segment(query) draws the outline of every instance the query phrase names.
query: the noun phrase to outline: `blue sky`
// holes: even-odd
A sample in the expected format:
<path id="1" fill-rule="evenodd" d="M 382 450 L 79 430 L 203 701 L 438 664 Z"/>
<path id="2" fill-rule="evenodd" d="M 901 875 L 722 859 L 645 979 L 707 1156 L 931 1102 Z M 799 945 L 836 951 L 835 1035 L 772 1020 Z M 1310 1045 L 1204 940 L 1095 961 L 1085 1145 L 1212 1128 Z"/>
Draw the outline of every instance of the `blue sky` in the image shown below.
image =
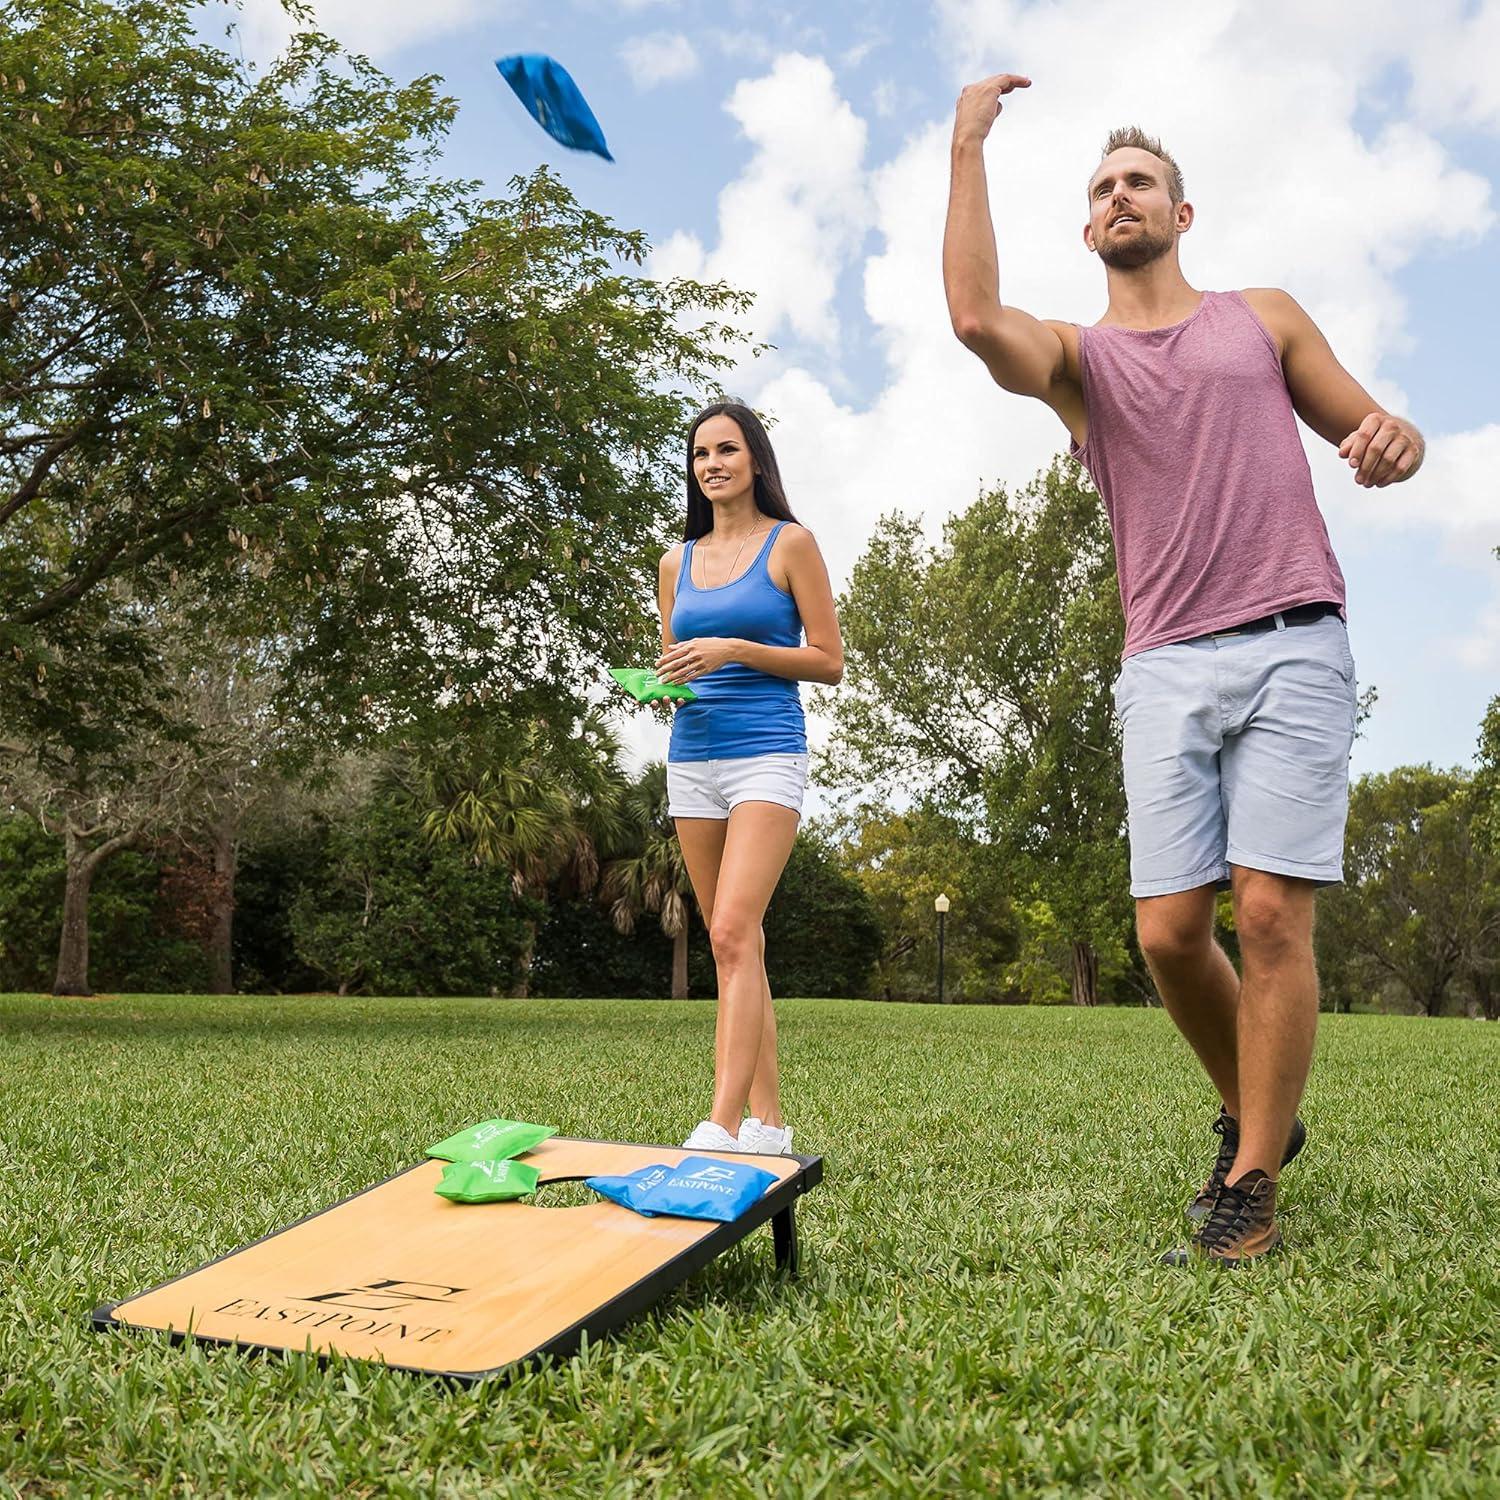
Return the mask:
<path id="1" fill-rule="evenodd" d="M 1381 700 L 1355 752 L 1355 771 L 1471 760 L 1479 720 L 1500 676 L 1500 383 L 1494 351 L 1500 328 L 1500 68 L 1500 0 L 1429 0 L 1418 13 L 1394 0 L 1300 5 L 1288 0 L 1144 0 L 1129 9 L 1100 0 L 944 0 L 803 5 L 683 0 L 323 0 L 320 24 L 398 77 L 436 71 L 462 105 L 444 163 L 495 188 L 547 161 L 587 204 L 651 236 L 654 274 L 721 275 L 758 293 L 749 328 L 777 350 L 735 374 L 737 390 L 778 418 L 775 437 L 794 504 L 821 539 L 838 583 L 881 512 L 901 507 L 938 526 L 988 482 L 1021 482 L 1066 441 L 1049 412 L 994 388 L 945 327 L 938 262 L 951 105 L 963 81 L 1005 68 L 1036 80 L 1001 117 L 988 152 L 1005 298 L 1038 314 L 1091 322 L 1104 310 L 1103 273 L 1078 245 L 1085 181 L 1107 129 L 1131 119 L 1162 134 L 1181 162 L 1200 219 L 1182 249 L 1185 274 L 1198 287 L 1282 284 L 1305 304 L 1354 374 L 1382 401 L 1418 421 L 1430 439 L 1428 466 L 1412 483 L 1373 495 L 1354 487 L 1311 433 L 1315 482 L 1349 585 L 1352 640 L 1362 683 L 1377 686 Z M 534 49 L 559 57 L 584 89 L 609 138 L 615 164 L 562 150 L 533 125 L 493 70 L 495 56 Z M 246 52 L 265 56 L 285 29 L 275 0 L 245 0 L 241 23 Z"/>

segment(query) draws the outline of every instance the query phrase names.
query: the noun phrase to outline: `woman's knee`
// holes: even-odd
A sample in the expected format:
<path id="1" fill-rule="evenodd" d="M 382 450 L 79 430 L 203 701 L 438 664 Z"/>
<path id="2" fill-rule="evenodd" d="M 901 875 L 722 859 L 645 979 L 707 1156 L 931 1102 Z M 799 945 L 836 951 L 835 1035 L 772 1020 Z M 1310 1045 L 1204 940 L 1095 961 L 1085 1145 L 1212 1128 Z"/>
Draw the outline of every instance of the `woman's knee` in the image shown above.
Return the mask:
<path id="1" fill-rule="evenodd" d="M 759 922 L 728 912 L 715 915 L 710 927 L 710 940 L 716 963 L 722 969 L 730 969 L 749 964 L 760 964 L 764 950 L 763 938 Z"/>

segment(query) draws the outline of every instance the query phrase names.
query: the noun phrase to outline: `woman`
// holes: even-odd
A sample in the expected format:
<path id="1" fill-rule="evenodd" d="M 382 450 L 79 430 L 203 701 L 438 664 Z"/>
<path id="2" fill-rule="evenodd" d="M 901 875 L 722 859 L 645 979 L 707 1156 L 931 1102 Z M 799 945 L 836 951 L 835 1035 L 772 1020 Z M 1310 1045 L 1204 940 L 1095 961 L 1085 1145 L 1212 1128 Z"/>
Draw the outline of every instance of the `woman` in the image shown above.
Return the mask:
<path id="1" fill-rule="evenodd" d="M 686 541 L 663 556 L 658 577 L 664 648 L 655 668 L 662 681 L 692 684 L 698 698 L 676 706 L 668 758 L 669 805 L 692 885 L 710 932 L 719 983 L 713 1107 L 684 1143 L 687 1147 L 777 1154 L 789 1151 L 792 1133 L 780 1110 L 775 1018 L 765 970 L 762 919 L 796 838 L 809 758 L 798 681 L 839 683 L 843 669 L 842 645 L 829 578 L 815 540 L 791 515 L 766 430 L 746 406 L 734 402 L 710 405 L 688 430 Z"/>

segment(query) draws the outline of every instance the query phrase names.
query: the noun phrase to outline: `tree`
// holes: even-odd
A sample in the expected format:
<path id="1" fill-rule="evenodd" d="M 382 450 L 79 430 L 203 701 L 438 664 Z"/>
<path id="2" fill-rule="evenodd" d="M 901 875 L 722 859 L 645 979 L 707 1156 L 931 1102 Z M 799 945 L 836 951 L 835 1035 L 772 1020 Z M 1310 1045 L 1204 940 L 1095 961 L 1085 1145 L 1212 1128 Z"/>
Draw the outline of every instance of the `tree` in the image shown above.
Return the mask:
<path id="1" fill-rule="evenodd" d="M 867 994 L 870 978 L 882 949 L 883 933 L 873 903 L 858 880 L 843 869 L 833 848 L 816 826 L 806 826 L 796 840 L 765 917 L 767 977 L 772 994 L 807 997 L 855 997 Z"/>
<path id="2" fill-rule="evenodd" d="M 1490 703 L 1481 723 L 1472 790 L 1472 819 L 1474 840 L 1496 885 L 1500 887 L 1500 696 L 1496 696 Z M 1467 965 L 1467 980 L 1477 1006 L 1487 1019 L 1500 1019 L 1500 940 L 1486 952 L 1476 952 Z M 1493 554 L 1500 561 L 1500 547 Z M 1500 903 L 1500 890 L 1495 899 Z"/>
<path id="3" fill-rule="evenodd" d="M 90 889 L 91 985 L 108 992 L 202 992 L 205 978 L 204 953 L 182 930 L 173 890 L 163 881 L 158 849 L 146 842 L 139 848 L 122 851 L 100 867 Z M 54 985 L 60 944 L 66 871 L 62 845 L 28 816 L 0 817 L 0 991 L 47 991 Z"/>
<path id="4" fill-rule="evenodd" d="M 538 915 L 526 919 L 527 937 L 518 962 L 514 998 L 527 997 L 540 911 L 555 884 L 566 894 L 595 889 L 601 873 L 600 850 L 619 838 L 624 827 L 621 806 L 625 780 L 618 766 L 618 743 L 596 713 L 576 720 L 537 720 L 518 725 L 501 713 L 454 715 L 455 734 L 436 737 L 414 753 L 407 791 L 429 837 L 463 847 L 476 863 L 507 870 L 516 898 L 530 898 Z"/>
<path id="5" fill-rule="evenodd" d="M 672 986 L 673 942 L 663 934 L 658 923 L 638 923 L 631 935 L 620 934 L 596 894 L 591 896 L 553 896 L 541 920 L 531 978 L 531 993 L 544 996 L 615 998 L 669 995 Z M 701 926 L 689 928 L 689 973 L 712 984 L 712 960 L 705 931 Z"/>
<path id="6" fill-rule="evenodd" d="M 79 733 L 80 751 L 8 740 L 0 743 L 0 804 L 27 814 L 47 836 L 61 841 L 65 874 L 61 922 L 53 994 L 86 995 L 92 993 L 89 982 L 89 898 L 95 878 L 110 859 L 173 827 L 191 780 L 190 758 L 173 734 L 141 730 L 128 739 Z"/>
<path id="7" fill-rule="evenodd" d="M 1487 854 L 1500 860 L 1500 695 L 1492 700 L 1481 724 L 1474 781 L 1476 835 Z"/>
<path id="8" fill-rule="evenodd" d="M 1481 726 L 1473 790 L 1475 840 L 1490 869 L 1496 871 L 1496 882 L 1500 885 L 1500 695 L 1491 701 Z M 1477 956 L 1470 966 L 1469 980 L 1477 1006 L 1487 1019 L 1500 1020 L 1500 941 L 1490 953 Z"/>
<path id="9" fill-rule="evenodd" d="M 278 692 L 285 669 L 285 641 L 253 631 L 249 621 L 237 619 L 216 598 L 195 595 L 180 585 L 159 612 L 165 642 L 160 650 L 165 682 L 184 728 L 181 739 L 190 774 L 190 796 L 184 800 L 173 831 L 180 850 L 175 872 L 202 910 L 200 935 L 208 960 L 210 993 L 234 992 L 233 935 L 240 844 L 246 828 L 258 818 L 281 820 L 290 814 L 292 800 L 309 798 L 306 789 L 293 789 L 291 777 L 316 768 L 317 732 L 288 721 Z"/>
<path id="10" fill-rule="evenodd" d="M 121 851 L 152 841 L 179 887 L 181 913 L 196 911 L 196 934 L 209 957 L 209 988 L 218 994 L 232 991 L 231 947 L 236 843 L 244 819 L 281 787 L 277 758 L 288 729 L 275 709 L 277 641 L 256 637 L 218 602 L 183 581 L 157 601 L 142 602 L 117 582 L 107 590 L 117 613 L 132 617 L 139 642 L 156 665 L 149 715 L 108 721 L 92 704 L 64 700 L 56 726 L 46 731 L 21 724 L 13 739 L 0 741 L 0 790 L 64 846 L 67 877 L 56 983 L 59 994 L 89 992 L 89 895 L 97 872 Z"/>
<path id="11" fill-rule="evenodd" d="M 1457 984 L 1480 1016 L 1492 1020 L 1500 1019 L 1500 848 L 1493 840 L 1494 801 L 1481 780 L 1488 768 L 1482 760 L 1480 775 L 1459 789 L 1454 798 L 1454 816 L 1467 869 L 1467 880 L 1459 904 L 1460 951 Z"/>
<path id="12" fill-rule="evenodd" d="M 688 939 L 693 897 L 691 883 L 672 819 L 668 815 L 667 769 L 664 762 L 651 762 L 624 794 L 620 804 L 633 852 L 608 862 L 601 886 L 601 899 L 608 904 L 613 924 L 622 935 L 631 935 L 640 916 L 648 912 L 658 916 L 661 930 L 673 943 L 671 999 L 688 998 Z"/>
<path id="13" fill-rule="evenodd" d="M 546 172 L 512 183 L 508 200 L 491 201 L 431 173 L 456 106 L 429 76 L 399 86 L 318 34 L 299 35 L 263 74 L 196 38 L 189 0 L 0 0 L 0 723 L 51 732 L 62 701 L 101 703 L 100 658 L 109 655 L 118 705 L 150 697 L 152 665 L 130 617 L 114 619 L 98 603 L 115 581 L 150 599 L 175 575 L 201 574 L 292 644 L 284 692 L 300 719 L 349 736 L 410 721 L 462 694 L 580 703 L 593 669 L 647 627 L 648 581 L 667 521 L 680 505 L 680 449 L 689 391 L 707 381 L 734 336 L 722 320 L 745 302 L 725 289 L 625 275 L 647 244 L 583 208 Z"/>
<path id="14" fill-rule="evenodd" d="M 1075 464 L 1060 459 L 1016 496 L 998 488 L 946 523 L 941 547 L 924 547 L 916 521 L 888 515 L 856 567 L 841 606 L 848 672 L 841 692 L 826 698 L 835 729 L 822 774 L 848 787 L 876 782 L 903 799 L 922 798 L 993 845 L 1018 906 L 1043 903 L 1068 943 L 1070 992 L 1075 1004 L 1097 1003 L 1101 954 L 1122 954 L 1132 918 L 1126 877 L 1125 804 L 1110 686 L 1117 672 L 1122 626 L 1112 546 L 1099 501 Z"/>
<path id="15" fill-rule="evenodd" d="M 305 888 L 326 885 L 329 879 L 330 820 L 338 806 L 331 801 L 319 811 L 294 806 L 300 815 L 250 824 L 242 838 L 237 859 L 232 964 L 238 987 L 250 993 L 297 993 L 326 988 L 327 977 L 298 956 L 292 923 L 292 905 Z"/>
<path id="16" fill-rule="evenodd" d="M 945 994 L 958 1001 L 1007 998 L 1004 977 L 1017 956 L 1017 932 L 1001 858 L 990 844 L 932 805 L 923 802 L 902 811 L 866 803 L 848 807 L 827 823 L 825 832 L 843 868 L 857 879 L 871 903 L 882 941 L 876 960 L 878 993 L 885 1000 L 925 1000 L 935 997 L 936 969 L 935 896 L 945 892 L 953 903 L 945 948 Z"/>
<path id="17" fill-rule="evenodd" d="M 1367 971 L 1397 982 L 1423 1014 L 1438 1015 L 1458 985 L 1467 984 L 1481 991 L 1500 951 L 1500 864 L 1475 843 L 1476 816 L 1480 810 L 1468 772 L 1419 766 L 1359 778 L 1351 792 L 1345 859 L 1346 884 L 1326 892 L 1319 904 L 1318 942 L 1335 965 L 1357 959 Z"/>
<path id="18" fill-rule="evenodd" d="M 289 922 L 297 957 L 343 993 L 427 995 L 501 993 L 512 979 L 516 959 L 528 937 L 529 902 L 516 898 L 505 871 L 475 866 L 460 848 L 429 839 L 399 790 L 380 777 L 367 799 L 350 802 L 329 822 L 323 856 L 289 902 Z"/>

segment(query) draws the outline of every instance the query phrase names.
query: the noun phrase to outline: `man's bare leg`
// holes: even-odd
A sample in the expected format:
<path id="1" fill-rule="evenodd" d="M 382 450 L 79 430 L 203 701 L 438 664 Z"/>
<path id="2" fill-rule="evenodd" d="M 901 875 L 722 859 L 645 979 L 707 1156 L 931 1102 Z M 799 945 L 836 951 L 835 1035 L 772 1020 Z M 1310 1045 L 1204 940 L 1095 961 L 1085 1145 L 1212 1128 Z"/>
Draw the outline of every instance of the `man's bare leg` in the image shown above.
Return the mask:
<path id="1" fill-rule="evenodd" d="M 1241 1100 L 1239 1068 L 1241 983 L 1226 955 L 1213 938 L 1215 891 L 1211 885 L 1169 895 L 1139 898 L 1136 902 L 1138 942 L 1168 1014 L 1195 1052 L 1218 1091 L 1226 1111 L 1237 1119 Z"/>
<path id="2" fill-rule="evenodd" d="M 1315 888 L 1310 882 L 1237 866 L 1232 870 L 1234 899 L 1243 970 L 1239 1007 L 1238 1038 L 1239 1112 L 1239 1152 L 1227 1180 L 1232 1183 L 1256 1168 L 1275 1180 L 1309 1072 L 1318 1018 L 1318 991 L 1313 945 Z"/>

